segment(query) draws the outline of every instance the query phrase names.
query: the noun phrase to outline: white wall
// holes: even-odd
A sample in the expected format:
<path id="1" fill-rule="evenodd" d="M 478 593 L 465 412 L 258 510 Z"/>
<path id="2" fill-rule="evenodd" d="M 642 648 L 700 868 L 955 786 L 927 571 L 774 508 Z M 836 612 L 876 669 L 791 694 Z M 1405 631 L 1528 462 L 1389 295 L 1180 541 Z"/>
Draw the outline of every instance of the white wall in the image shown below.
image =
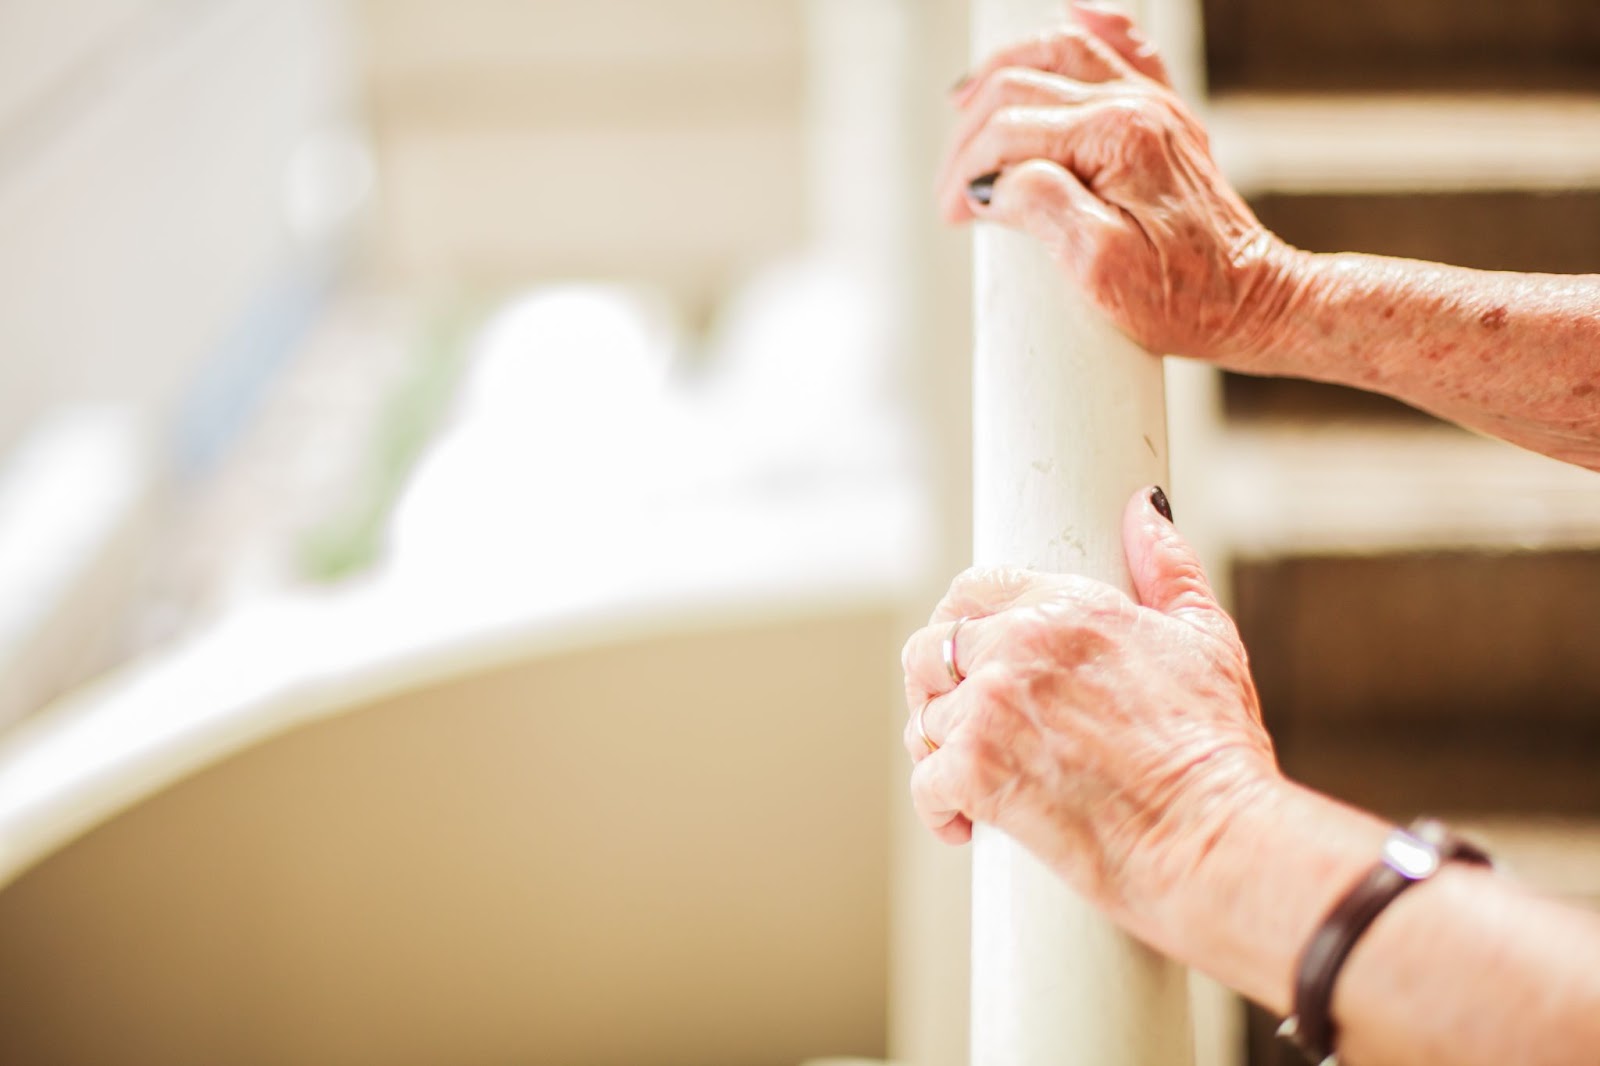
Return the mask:
<path id="1" fill-rule="evenodd" d="M 325 0 L 20 0 L 0 6 L 0 452 L 47 408 L 76 399 L 123 401 L 158 420 L 171 411 L 203 360 L 296 254 L 282 211 L 285 169 L 297 145 L 341 110 L 346 78 L 335 3 Z"/>
<path id="2" fill-rule="evenodd" d="M 359 5 L 368 90 L 383 180 L 383 263 L 387 276 L 412 281 L 520 282 L 536 276 L 606 275 L 663 283 L 682 295 L 709 302 L 749 267 L 798 243 L 805 231 L 805 24 L 802 0 L 462 0 L 365 0 Z"/>

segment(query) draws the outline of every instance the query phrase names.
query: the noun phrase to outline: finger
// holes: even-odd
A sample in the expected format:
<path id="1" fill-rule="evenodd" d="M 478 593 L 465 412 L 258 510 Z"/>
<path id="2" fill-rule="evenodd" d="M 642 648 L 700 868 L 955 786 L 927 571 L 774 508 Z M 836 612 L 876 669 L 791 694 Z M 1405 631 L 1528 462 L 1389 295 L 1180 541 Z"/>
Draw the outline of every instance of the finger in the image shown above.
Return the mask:
<path id="1" fill-rule="evenodd" d="M 970 217 L 986 217 L 973 193 L 972 184 L 976 179 L 1001 175 L 1007 168 L 1035 159 L 1052 161 L 1076 175 L 1082 184 L 1091 184 L 1098 172 L 1098 165 L 1085 152 L 1103 121 L 1111 117 L 1111 102 L 1098 95 L 1093 103 L 1072 107 L 1003 107 L 990 114 L 980 130 L 952 157 L 941 192 L 941 206 L 947 219 L 960 222 Z"/>
<path id="2" fill-rule="evenodd" d="M 1033 159 L 1001 173 L 990 188 L 990 203 L 971 207 L 978 218 L 1024 232 L 1043 243 L 1053 257 L 1075 275 L 1081 272 L 1085 261 L 1113 228 L 1127 225 L 1120 211 L 1097 198 L 1074 174 L 1055 162 Z"/>
<path id="3" fill-rule="evenodd" d="M 974 178 L 1001 169 L 991 161 L 1000 158 L 1017 163 L 1031 157 L 1054 158 L 1065 135 L 1079 126 L 1082 111 L 1105 100 L 1105 91 L 1085 83 L 1022 68 L 1009 68 L 988 80 L 980 94 L 964 109 L 962 120 L 943 163 L 937 185 L 942 213 L 948 223 L 961 223 L 975 217 L 968 187 Z"/>
<path id="4" fill-rule="evenodd" d="M 975 620 L 999 613 L 1015 605 L 1043 584 L 1051 580 L 1051 576 L 1016 567 L 978 567 L 974 566 L 957 575 L 930 617 L 929 626 L 935 627 L 948 624 L 961 617 L 969 617 L 968 627 Z"/>
<path id="5" fill-rule="evenodd" d="M 913 807 L 920 820 L 940 840 L 949 844 L 963 844 L 971 839 L 972 823 L 962 812 L 959 787 L 961 754 L 958 750 L 942 749 L 933 755 L 918 762 L 912 771 L 910 789 Z"/>
<path id="6" fill-rule="evenodd" d="M 971 697 L 957 689 L 953 691 L 919 700 L 908 716 L 903 732 L 903 745 L 914 762 L 919 762 L 941 748 L 967 716 Z M 920 715 L 921 733 L 917 728 Z"/>
<path id="7" fill-rule="evenodd" d="M 932 623 L 912 634 L 904 646 L 902 658 L 909 704 L 918 704 L 927 697 L 951 692 L 958 684 L 945 657 L 947 642 L 953 655 L 956 674 L 963 679 L 980 668 L 993 651 L 1000 623 L 991 617 L 965 617 L 958 629 L 954 620 Z"/>
<path id="8" fill-rule="evenodd" d="M 1117 53 L 1116 49 L 1085 27 L 1067 25 L 1055 28 L 998 50 L 987 57 L 954 91 L 952 102 L 961 107 L 967 106 L 985 82 L 997 72 L 1006 68 L 1023 67 L 1064 76 L 1081 82 L 1098 83 L 1129 76 L 1135 69 Z"/>
<path id="9" fill-rule="evenodd" d="M 1195 552 L 1167 515 L 1158 508 L 1158 501 L 1165 501 L 1165 494 L 1151 486 L 1136 493 L 1125 511 L 1123 532 L 1125 550 L 1136 594 L 1141 604 L 1168 616 L 1184 620 L 1209 633 L 1230 640 L 1237 639 L 1234 624 L 1218 602 Z"/>
<path id="10" fill-rule="evenodd" d="M 912 705 L 902 735 L 903 746 L 914 764 L 936 751 L 937 741 L 932 742 L 936 748 L 930 749 L 929 744 L 923 740 L 917 728 L 919 712 L 922 716 L 926 730 L 925 720 L 931 704 L 936 697 L 929 697 L 919 701 L 911 697 L 911 687 L 908 682 L 908 702 Z"/>
<path id="11" fill-rule="evenodd" d="M 1084 83 L 1024 66 L 1010 66 L 993 72 L 977 85 L 968 101 L 962 105 L 962 115 L 942 169 L 939 187 L 948 183 L 952 165 L 995 112 L 1006 107 L 1033 106 L 1067 106 L 1089 102 L 1093 97 Z"/>
<path id="12" fill-rule="evenodd" d="M 1114 51 L 1121 60 L 1137 72 L 1170 88 L 1172 84 L 1169 70 L 1154 43 L 1144 35 L 1130 15 L 1120 8 L 1103 0 L 1075 0 L 1072 6 L 1074 15 L 1083 28 Z"/>

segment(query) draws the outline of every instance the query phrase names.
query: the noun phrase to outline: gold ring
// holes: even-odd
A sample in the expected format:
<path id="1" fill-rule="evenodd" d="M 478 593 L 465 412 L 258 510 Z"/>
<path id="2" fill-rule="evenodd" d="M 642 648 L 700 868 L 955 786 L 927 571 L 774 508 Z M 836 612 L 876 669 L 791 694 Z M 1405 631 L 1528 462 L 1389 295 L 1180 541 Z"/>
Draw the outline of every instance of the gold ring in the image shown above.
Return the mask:
<path id="1" fill-rule="evenodd" d="M 947 635 L 942 643 L 942 658 L 948 673 L 954 685 L 960 685 L 965 679 L 957 664 L 956 638 L 961 626 L 969 620 L 969 616 L 962 616 L 953 623 Z"/>
<path id="2" fill-rule="evenodd" d="M 934 697 L 931 697 L 919 706 L 913 717 L 914 729 L 918 736 L 926 746 L 930 754 L 939 750 L 939 745 L 932 740 L 927 733 L 924 724 L 924 713 Z"/>

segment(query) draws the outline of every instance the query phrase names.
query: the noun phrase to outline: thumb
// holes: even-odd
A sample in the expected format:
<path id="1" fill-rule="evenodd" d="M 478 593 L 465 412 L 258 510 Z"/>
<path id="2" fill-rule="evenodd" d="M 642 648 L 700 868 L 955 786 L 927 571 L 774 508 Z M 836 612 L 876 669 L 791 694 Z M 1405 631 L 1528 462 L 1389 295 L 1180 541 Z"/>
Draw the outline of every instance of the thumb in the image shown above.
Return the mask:
<path id="1" fill-rule="evenodd" d="M 974 182 L 971 197 L 981 205 L 977 217 L 1028 233 L 1045 244 L 1055 257 L 1071 264 L 1083 250 L 1094 247 L 1101 233 L 1121 223 L 1110 207 L 1094 195 L 1075 174 L 1057 162 L 1034 159 Z"/>
<path id="2" fill-rule="evenodd" d="M 1218 602 L 1194 550 L 1172 522 L 1164 493 L 1156 486 L 1139 491 L 1130 502 L 1124 516 L 1123 535 L 1126 557 L 1137 597 L 1142 605 L 1171 617 L 1178 618 L 1223 639 L 1237 640 L 1234 624 Z"/>

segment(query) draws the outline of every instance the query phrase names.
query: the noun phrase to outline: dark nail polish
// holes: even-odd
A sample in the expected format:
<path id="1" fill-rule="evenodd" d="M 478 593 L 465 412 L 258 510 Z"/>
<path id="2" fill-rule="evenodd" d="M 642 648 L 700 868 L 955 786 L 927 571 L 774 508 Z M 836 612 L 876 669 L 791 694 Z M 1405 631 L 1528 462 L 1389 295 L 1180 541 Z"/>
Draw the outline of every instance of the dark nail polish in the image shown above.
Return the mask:
<path id="1" fill-rule="evenodd" d="M 981 205 L 987 206 L 991 203 L 993 195 L 993 188 L 999 176 L 998 171 L 980 177 L 971 182 L 969 186 L 969 194 L 974 201 Z"/>
<path id="2" fill-rule="evenodd" d="M 970 75 L 963 74 L 948 91 L 953 94 L 958 93 L 969 85 L 971 81 Z"/>
<path id="3" fill-rule="evenodd" d="M 1150 501 L 1153 507 L 1169 522 L 1174 522 L 1173 513 L 1167 496 L 1160 487 L 1154 487 L 1150 494 Z"/>

